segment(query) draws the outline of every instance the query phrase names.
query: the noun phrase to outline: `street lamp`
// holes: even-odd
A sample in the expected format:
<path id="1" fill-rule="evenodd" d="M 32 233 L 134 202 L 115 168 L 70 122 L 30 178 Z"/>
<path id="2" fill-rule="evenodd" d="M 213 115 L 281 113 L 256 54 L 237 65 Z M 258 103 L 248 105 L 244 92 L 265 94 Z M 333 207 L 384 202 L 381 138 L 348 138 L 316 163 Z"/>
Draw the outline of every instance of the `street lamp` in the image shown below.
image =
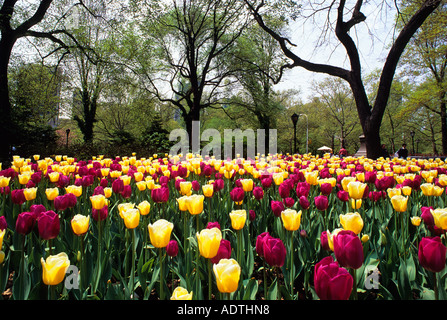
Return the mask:
<path id="1" fill-rule="evenodd" d="M 296 154 L 296 129 L 297 123 L 299 119 L 299 115 L 295 113 L 291 116 L 291 117 L 294 127 L 294 154 Z"/>
<path id="2" fill-rule="evenodd" d="M 414 139 L 415 133 L 412 129 L 412 131 L 410 131 L 410 133 L 412 141 L 412 152 L 414 155 L 415 151 L 414 144 Z"/>
<path id="3" fill-rule="evenodd" d="M 68 149 L 69 138 L 70 130 L 68 127 L 66 130 L 66 148 Z"/>
<path id="4" fill-rule="evenodd" d="M 300 114 L 300 116 L 305 116 L 306 118 L 306 155 L 308 152 L 308 140 L 309 142 L 308 135 L 308 118 L 306 114 Z"/>

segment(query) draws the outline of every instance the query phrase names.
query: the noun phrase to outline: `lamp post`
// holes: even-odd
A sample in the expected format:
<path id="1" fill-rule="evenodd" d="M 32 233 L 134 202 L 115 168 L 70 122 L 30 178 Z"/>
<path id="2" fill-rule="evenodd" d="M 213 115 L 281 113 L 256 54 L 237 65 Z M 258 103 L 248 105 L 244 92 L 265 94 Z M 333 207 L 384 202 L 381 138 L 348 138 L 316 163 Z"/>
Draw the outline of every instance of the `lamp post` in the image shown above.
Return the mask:
<path id="1" fill-rule="evenodd" d="M 66 130 L 66 148 L 68 149 L 69 138 L 70 130 L 68 127 Z"/>
<path id="2" fill-rule="evenodd" d="M 297 123 L 299 119 L 299 115 L 295 113 L 291 116 L 291 118 L 293 123 L 294 129 L 294 154 L 296 154 L 296 129 Z"/>
<path id="3" fill-rule="evenodd" d="M 410 133 L 412 141 L 412 152 L 414 155 L 415 151 L 414 144 L 414 139 L 415 133 L 412 129 L 412 131 L 410 131 Z"/>
<path id="4" fill-rule="evenodd" d="M 305 116 L 306 118 L 306 155 L 308 152 L 308 140 L 309 142 L 308 135 L 308 118 L 306 114 L 300 114 L 300 116 Z"/>

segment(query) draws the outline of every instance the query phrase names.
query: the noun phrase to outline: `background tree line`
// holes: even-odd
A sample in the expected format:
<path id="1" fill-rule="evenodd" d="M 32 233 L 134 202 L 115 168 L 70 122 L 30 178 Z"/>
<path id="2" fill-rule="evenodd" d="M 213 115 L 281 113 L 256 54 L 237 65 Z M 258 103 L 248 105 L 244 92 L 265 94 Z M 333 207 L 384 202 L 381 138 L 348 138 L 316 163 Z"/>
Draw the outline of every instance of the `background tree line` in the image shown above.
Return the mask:
<path id="1" fill-rule="evenodd" d="M 28 28 L 13 46 L 7 65 L 8 102 L 0 102 L 4 110 L 10 105 L 6 134 L 10 139 L 6 155 L 19 154 L 29 156 L 35 153 L 64 153 L 80 157 L 95 154 L 119 155 L 135 152 L 142 156 L 170 150 L 168 135 L 171 130 L 182 127 L 190 131 L 192 121 L 201 120 L 201 129 L 214 128 L 223 133 L 226 128 L 278 129 L 278 152 L 293 152 L 293 125 L 290 118 L 293 113 L 302 114 L 297 125 L 298 152 L 305 153 L 307 128 L 309 152 L 318 153 L 317 149 L 323 145 L 331 146 L 336 153 L 343 145 L 352 155 L 359 148 L 359 136 L 365 131 L 359 116 L 358 101 L 350 83 L 339 77 L 330 75 L 312 85 L 312 94 L 305 98 L 299 90 L 279 90 L 277 84 L 292 66 L 280 43 L 255 19 L 261 17 L 270 30 L 285 40 L 293 34 L 295 22 L 305 18 L 305 9 L 293 1 L 253 2 L 200 0 L 173 0 L 167 1 L 131 0 L 118 3 L 111 1 L 83 1 L 68 0 L 60 2 L 39 1 L 32 5 L 18 1 L 4 1 L 0 10 L 2 41 L 8 40 L 8 28 L 13 31 Z M 446 91 L 445 70 L 447 62 L 446 23 L 446 3 L 436 6 L 408 42 L 396 69 L 380 123 L 380 139 L 393 154 L 404 141 L 412 153 L 436 155 L 446 154 Z M 396 30 L 402 30 L 426 2 L 400 2 L 395 21 Z M 375 105 L 384 71 L 377 70 L 363 76 L 362 81 L 370 105 Z M 360 19 L 351 28 L 365 21 Z"/>

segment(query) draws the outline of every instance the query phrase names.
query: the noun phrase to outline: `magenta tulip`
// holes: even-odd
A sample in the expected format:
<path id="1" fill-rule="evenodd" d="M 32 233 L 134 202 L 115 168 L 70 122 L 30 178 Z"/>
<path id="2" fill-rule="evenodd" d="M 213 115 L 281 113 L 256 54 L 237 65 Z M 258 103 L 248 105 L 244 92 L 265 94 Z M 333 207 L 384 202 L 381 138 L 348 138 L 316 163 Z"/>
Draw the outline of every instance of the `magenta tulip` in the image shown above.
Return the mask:
<path id="1" fill-rule="evenodd" d="M 346 269 L 339 267 L 338 263 L 333 260 L 332 256 L 327 256 L 315 265 L 314 274 L 314 280 L 315 290 L 318 296 L 322 300 L 348 300 L 350 296 L 353 286 L 353 278 Z"/>
<path id="2" fill-rule="evenodd" d="M 168 256 L 173 257 L 177 256 L 179 249 L 178 242 L 175 240 L 170 240 L 167 246 L 166 247 L 166 252 Z"/>
<path id="3" fill-rule="evenodd" d="M 321 211 L 323 211 L 327 209 L 329 204 L 327 196 L 321 195 L 314 198 L 316 208 Z"/>
<path id="4" fill-rule="evenodd" d="M 334 253 L 337 260 L 340 265 L 346 268 L 358 269 L 362 266 L 364 257 L 362 244 L 360 238 L 353 232 L 349 230 L 343 230 L 335 234 L 333 238 L 334 249 Z"/>
<path id="5" fill-rule="evenodd" d="M 25 235 L 29 234 L 32 230 L 34 226 L 35 222 L 35 217 L 33 213 L 31 212 L 23 212 L 18 215 L 16 222 L 16 229 L 14 230 L 20 234 Z"/>
<path id="6" fill-rule="evenodd" d="M 263 188 L 259 186 L 255 186 L 253 190 L 253 194 L 256 200 L 261 200 L 263 198 L 264 194 Z"/>
<path id="7" fill-rule="evenodd" d="M 23 204 L 26 200 L 23 189 L 16 189 L 11 191 L 11 199 L 14 204 L 18 204 L 19 205 Z"/>
<path id="8" fill-rule="evenodd" d="M 420 265 L 431 272 L 438 272 L 442 271 L 445 267 L 446 261 L 446 248 L 441 242 L 440 237 L 426 237 L 422 238 L 419 244 L 418 256 Z"/>
<path id="9" fill-rule="evenodd" d="M 272 200 L 271 203 L 271 208 L 275 217 L 280 217 L 282 211 L 284 211 L 284 205 L 282 201 L 278 201 Z"/>
<path id="10" fill-rule="evenodd" d="M 243 200 L 245 195 L 244 190 L 240 187 L 236 187 L 231 190 L 230 193 L 230 197 L 232 200 L 233 201 L 237 203 L 242 201 Z"/>
<path id="11" fill-rule="evenodd" d="M 329 195 L 332 191 L 332 185 L 329 183 L 322 183 L 320 187 L 321 193 L 324 195 Z"/>
<path id="12" fill-rule="evenodd" d="M 286 250 L 284 244 L 281 239 L 277 238 L 269 237 L 264 238 L 263 248 L 264 258 L 267 263 L 272 267 L 281 267 L 284 265 L 286 254 Z"/>
<path id="13" fill-rule="evenodd" d="M 256 243 L 256 251 L 259 256 L 262 257 L 264 256 L 264 242 L 267 238 L 271 237 L 269 233 L 270 232 L 264 232 L 257 236 Z"/>
<path id="14" fill-rule="evenodd" d="M 92 218 L 96 221 L 100 221 L 105 220 L 108 216 L 108 206 L 106 205 L 101 209 L 92 209 Z"/>
<path id="15" fill-rule="evenodd" d="M 308 197 L 302 196 L 299 199 L 299 203 L 302 209 L 306 210 L 307 209 L 310 207 L 310 203 L 308 199 L 306 198 Z"/>
<path id="16" fill-rule="evenodd" d="M 124 182 L 119 177 L 112 182 L 112 191 L 117 194 L 122 192 L 124 189 Z"/>
<path id="17" fill-rule="evenodd" d="M 225 239 L 221 239 L 220 245 L 216 256 L 212 258 L 211 259 L 212 264 L 216 264 L 222 259 L 230 259 L 231 257 L 232 248 L 231 247 L 231 242 Z"/>
<path id="18" fill-rule="evenodd" d="M 151 191 L 151 197 L 154 202 L 159 203 L 166 203 L 169 199 L 169 188 L 167 187 L 163 187 L 159 188 L 153 189 Z"/>
<path id="19" fill-rule="evenodd" d="M 327 231 L 323 231 L 321 234 L 320 238 L 320 242 L 323 249 L 327 251 L 329 251 L 331 250 L 329 244 L 328 238 Z"/>
<path id="20" fill-rule="evenodd" d="M 47 240 L 55 238 L 59 235 L 60 227 L 60 223 L 59 216 L 53 211 L 52 210 L 41 213 L 37 221 L 38 221 L 38 228 L 39 234 L 42 239 Z"/>
<path id="21" fill-rule="evenodd" d="M 68 198 L 64 195 L 60 195 L 62 196 L 57 196 L 54 200 L 54 207 L 56 211 L 63 211 L 67 209 L 68 207 Z"/>
<path id="22" fill-rule="evenodd" d="M 7 227 L 7 222 L 5 216 L 0 216 L 0 231 L 2 231 L 6 229 Z"/>

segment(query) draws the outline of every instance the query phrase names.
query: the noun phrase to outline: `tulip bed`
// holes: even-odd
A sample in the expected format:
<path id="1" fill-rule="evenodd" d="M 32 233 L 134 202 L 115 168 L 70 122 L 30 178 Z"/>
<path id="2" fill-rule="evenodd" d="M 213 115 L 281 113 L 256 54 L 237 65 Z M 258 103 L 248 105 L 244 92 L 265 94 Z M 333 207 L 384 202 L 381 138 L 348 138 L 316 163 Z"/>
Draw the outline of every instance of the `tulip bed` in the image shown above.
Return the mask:
<path id="1" fill-rule="evenodd" d="M 446 201 L 447 165 L 439 159 L 385 159 L 371 160 L 366 158 L 279 154 L 248 160 L 239 157 L 229 160 L 204 159 L 188 153 L 185 157 L 173 156 L 138 158 L 134 155 L 111 158 L 99 156 L 84 161 L 62 155 L 43 159 L 36 155 L 29 159 L 14 156 L 10 167 L 0 171 L 0 289 L 5 299 L 21 300 L 64 299 L 84 300 L 177 299 L 294 300 L 359 299 L 446 299 L 446 244 L 447 214 Z"/>

